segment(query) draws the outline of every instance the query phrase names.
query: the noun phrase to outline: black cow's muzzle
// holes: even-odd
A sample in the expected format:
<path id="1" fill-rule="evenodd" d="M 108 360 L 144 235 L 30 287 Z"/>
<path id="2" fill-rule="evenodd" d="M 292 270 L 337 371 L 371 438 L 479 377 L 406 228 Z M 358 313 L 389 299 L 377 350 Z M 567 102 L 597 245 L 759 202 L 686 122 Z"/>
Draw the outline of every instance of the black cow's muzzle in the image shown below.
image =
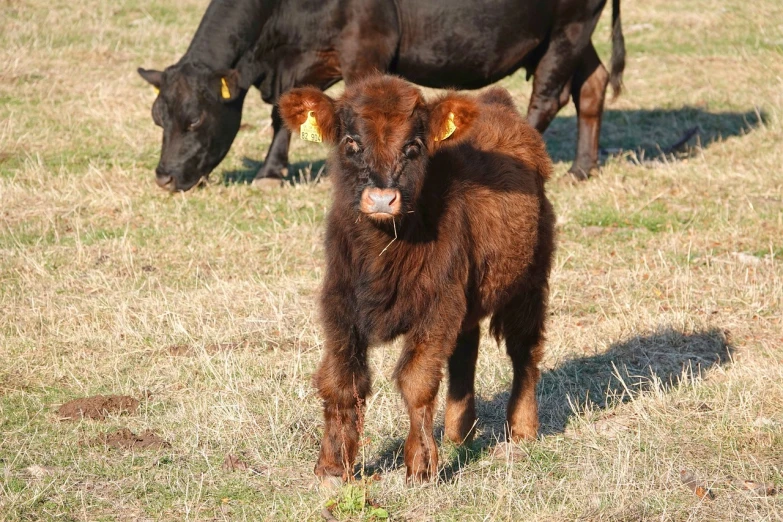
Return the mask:
<path id="1" fill-rule="evenodd" d="M 173 190 L 174 181 L 173 176 L 167 173 L 159 166 L 156 169 L 156 184 L 160 187 L 169 190 Z"/>

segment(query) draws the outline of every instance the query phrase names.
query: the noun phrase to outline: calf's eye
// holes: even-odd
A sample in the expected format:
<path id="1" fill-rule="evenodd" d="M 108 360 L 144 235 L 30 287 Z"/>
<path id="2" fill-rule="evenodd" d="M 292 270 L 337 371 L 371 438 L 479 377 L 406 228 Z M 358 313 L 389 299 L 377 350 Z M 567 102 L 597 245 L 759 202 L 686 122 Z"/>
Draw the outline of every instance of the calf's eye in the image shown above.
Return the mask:
<path id="1" fill-rule="evenodd" d="M 418 144 L 414 143 L 406 145 L 403 149 L 403 153 L 407 159 L 412 159 L 418 156 L 420 152 L 420 148 Z"/>
<path id="2" fill-rule="evenodd" d="M 361 146 L 350 136 L 345 136 L 344 140 L 345 146 L 345 150 L 348 155 L 357 153 L 361 150 Z"/>

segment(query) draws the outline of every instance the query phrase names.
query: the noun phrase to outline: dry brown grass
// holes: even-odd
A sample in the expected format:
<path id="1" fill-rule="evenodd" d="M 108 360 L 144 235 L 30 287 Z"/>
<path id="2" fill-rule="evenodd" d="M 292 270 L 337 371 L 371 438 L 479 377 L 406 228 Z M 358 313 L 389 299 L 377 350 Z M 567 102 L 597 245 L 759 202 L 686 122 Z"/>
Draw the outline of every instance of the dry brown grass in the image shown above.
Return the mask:
<path id="1" fill-rule="evenodd" d="M 278 191 L 258 192 L 235 180 L 249 176 L 242 157 L 260 158 L 269 139 L 268 109 L 252 94 L 243 120 L 249 124 L 207 189 L 169 197 L 151 181 L 160 138 L 148 115 L 152 94 L 135 72 L 136 66 L 163 66 L 182 54 L 204 8 L 205 1 L 108 3 L 25 0 L 0 3 L 0 442 L 0 520 L 89 520 L 318 519 L 326 501 L 311 485 L 322 420 L 310 381 L 322 342 L 313 303 L 322 273 L 322 224 L 329 197 L 328 183 L 297 183 Z M 439 484 L 406 488 L 399 458 L 407 421 L 390 377 L 398 347 L 385 346 L 373 352 L 374 392 L 368 400 L 365 468 L 382 476 L 367 491 L 395 520 L 781 520 L 783 495 L 764 497 L 743 491 L 725 480 L 729 476 L 783 486 L 783 173 L 783 79 L 783 9 L 777 0 L 670 3 L 658 0 L 622 5 L 629 54 L 625 95 L 609 107 L 601 145 L 612 152 L 600 177 L 575 187 L 552 183 L 550 189 L 559 217 L 559 249 L 553 275 L 547 351 L 540 388 L 542 435 L 536 442 L 512 447 L 499 442 L 510 373 L 504 354 L 488 339 L 483 340 L 477 380 L 480 392 L 478 438 L 469 450 L 441 444 L 443 468 Z M 106 421 L 59 422 L 55 410 L 68 399 L 97 394 L 130 395 L 142 401 L 135 416 L 109 415 Z M 169 449 L 129 451 L 88 444 L 100 435 L 125 427 L 138 434 L 150 429 L 172 444 Z M 560 174 L 567 169 L 573 146 L 573 110 L 567 110 L 546 136 Z M 659 153 L 696 124 L 702 144 L 672 158 Z M 319 169 L 324 149 L 295 141 L 292 160 Z M 678 478 L 686 468 L 715 493 L 715 500 L 700 499 Z M 524 107 L 530 87 L 517 75 L 503 82 Z M 243 459 L 251 470 L 229 472 L 221 466 L 228 453 Z M 366 519 L 370 510 L 343 504 L 341 518 Z M 606 55 L 608 34 L 604 19 L 597 37 Z"/>

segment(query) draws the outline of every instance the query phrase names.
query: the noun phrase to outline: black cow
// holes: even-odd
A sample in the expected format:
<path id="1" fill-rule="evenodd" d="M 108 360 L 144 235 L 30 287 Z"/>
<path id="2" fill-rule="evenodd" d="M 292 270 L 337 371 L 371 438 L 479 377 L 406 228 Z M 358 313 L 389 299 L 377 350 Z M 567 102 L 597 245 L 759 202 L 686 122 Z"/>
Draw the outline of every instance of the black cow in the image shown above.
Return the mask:
<path id="1" fill-rule="evenodd" d="M 619 93 L 625 53 L 620 20 L 620 0 L 612 0 L 612 41 L 611 76 L 604 68 L 590 40 L 606 0 L 428 0 L 212 0 L 185 55 L 163 72 L 139 69 L 139 74 L 161 91 L 152 108 L 154 122 L 164 129 L 162 152 L 156 171 L 158 185 L 171 190 L 188 190 L 209 174 L 226 155 L 239 128 L 244 98 L 251 86 L 259 88 L 263 100 L 275 105 L 281 94 L 297 86 L 312 85 L 325 89 L 342 79 L 350 83 L 376 70 L 394 73 L 423 86 L 473 89 L 486 86 L 524 67 L 535 80 L 526 118 L 541 133 L 571 97 L 578 112 L 578 139 L 576 157 L 570 171 L 576 179 L 585 179 L 598 165 L 598 143 L 606 86 L 611 83 L 615 94 Z M 285 176 L 290 137 L 275 106 L 272 112 L 274 138 L 256 181 Z"/>

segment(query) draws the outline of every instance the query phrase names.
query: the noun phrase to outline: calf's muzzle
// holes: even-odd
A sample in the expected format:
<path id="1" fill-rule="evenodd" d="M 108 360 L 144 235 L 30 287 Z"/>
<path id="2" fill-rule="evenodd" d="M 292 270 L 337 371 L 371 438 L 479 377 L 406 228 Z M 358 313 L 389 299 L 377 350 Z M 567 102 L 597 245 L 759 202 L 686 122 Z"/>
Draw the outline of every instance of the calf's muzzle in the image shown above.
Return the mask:
<path id="1" fill-rule="evenodd" d="M 400 214 L 401 204 L 401 196 L 398 190 L 394 189 L 368 188 L 363 191 L 360 206 L 360 210 L 364 213 L 377 218 L 391 218 Z"/>

